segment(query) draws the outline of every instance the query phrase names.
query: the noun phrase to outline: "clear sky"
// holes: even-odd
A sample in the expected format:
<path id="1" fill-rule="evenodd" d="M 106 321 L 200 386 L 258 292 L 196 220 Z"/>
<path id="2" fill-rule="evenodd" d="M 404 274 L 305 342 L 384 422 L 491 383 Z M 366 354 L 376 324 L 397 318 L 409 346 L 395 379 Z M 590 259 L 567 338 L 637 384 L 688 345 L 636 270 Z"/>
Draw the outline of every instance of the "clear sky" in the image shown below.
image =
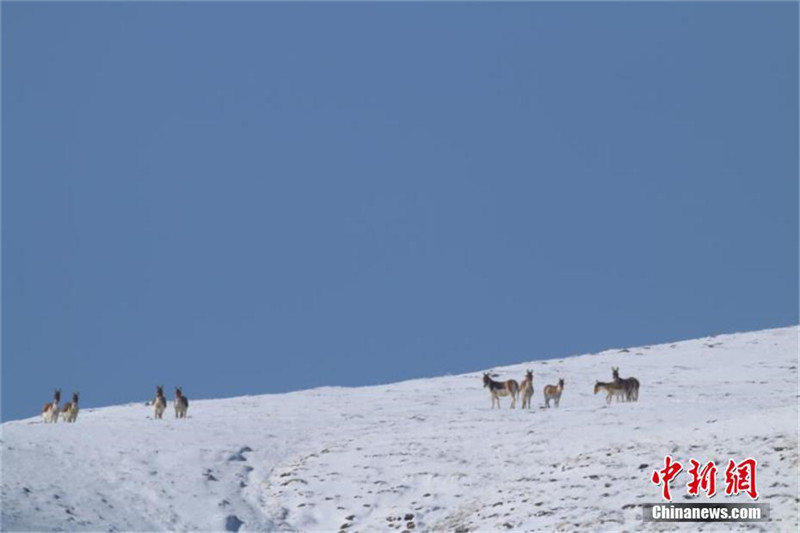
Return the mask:
<path id="1" fill-rule="evenodd" d="M 80 391 L 83 407 L 150 399 L 156 384 L 181 385 L 191 399 L 272 393 L 326 385 L 363 385 L 483 369 L 507 363 L 798 323 L 798 7 L 796 3 L 335 3 L 134 3 L 28 4 L 2 3 L 2 419 L 36 415 L 55 387 Z"/>

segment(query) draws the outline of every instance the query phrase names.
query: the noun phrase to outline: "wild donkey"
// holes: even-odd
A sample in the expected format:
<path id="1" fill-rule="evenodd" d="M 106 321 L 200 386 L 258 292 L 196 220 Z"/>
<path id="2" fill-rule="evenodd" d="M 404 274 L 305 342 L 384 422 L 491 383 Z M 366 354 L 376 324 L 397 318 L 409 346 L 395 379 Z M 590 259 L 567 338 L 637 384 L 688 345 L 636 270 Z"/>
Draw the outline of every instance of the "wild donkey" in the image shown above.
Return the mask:
<path id="1" fill-rule="evenodd" d="M 554 400 L 555 407 L 558 408 L 559 406 L 561 394 L 562 394 L 565 382 L 563 378 L 560 378 L 557 386 L 551 385 L 545 385 L 544 392 L 546 407 L 550 408 L 550 399 Z"/>
<path id="2" fill-rule="evenodd" d="M 79 397 L 79 392 L 73 392 L 72 401 L 65 404 L 61 411 L 61 416 L 62 420 L 66 422 L 71 423 L 76 421 L 79 409 L 78 405 Z"/>
<path id="3" fill-rule="evenodd" d="M 53 423 L 57 422 L 59 414 L 59 405 L 60 401 L 61 393 L 60 389 L 55 389 L 53 398 L 54 398 L 53 402 L 44 404 L 42 411 L 42 417 L 44 423 Z"/>
<path id="4" fill-rule="evenodd" d="M 606 399 L 608 404 L 610 404 L 613 396 L 616 396 L 618 403 L 620 400 L 620 398 L 625 398 L 625 392 L 624 388 L 620 384 L 616 382 L 611 382 L 609 383 L 597 381 L 594 388 L 594 394 L 597 394 L 601 390 L 605 391 L 607 395 Z"/>
<path id="5" fill-rule="evenodd" d="M 533 379 L 533 373 L 531 370 L 527 370 L 525 378 L 520 384 L 519 386 L 522 399 L 522 409 L 526 408 L 530 409 L 530 402 L 534 392 L 532 383 Z"/>
<path id="6" fill-rule="evenodd" d="M 189 402 L 187 397 L 183 395 L 181 387 L 176 387 L 175 390 L 175 402 L 174 400 L 176 418 L 185 418 L 187 413 L 188 407 Z"/>
<path id="7" fill-rule="evenodd" d="M 154 419 L 162 419 L 165 410 L 167 405 L 167 401 L 164 395 L 163 389 L 163 385 L 157 386 L 156 396 L 153 403 L 154 409 Z"/>
<path id="8" fill-rule="evenodd" d="M 612 374 L 614 381 L 622 386 L 625 391 L 626 401 L 638 401 L 639 381 L 633 377 L 623 379 L 619 377 L 619 367 L 612 367 Z"/>
<path id="9" fill-rule="evenodd" d="M 496 401 L 498 409 L 500 406 L 499 397 L 511 395 L 512 399 L 511 408 L 515 408 L 517 396 L 519 392 L 519 385 L 516 380 L 511 379 L 503 382 L 498 382 L 491 379 L 488 373 L 484 373 L 483 378 L 484 387 L 488 387 L 492 398 L 492 408 L 494 408 Z"/>

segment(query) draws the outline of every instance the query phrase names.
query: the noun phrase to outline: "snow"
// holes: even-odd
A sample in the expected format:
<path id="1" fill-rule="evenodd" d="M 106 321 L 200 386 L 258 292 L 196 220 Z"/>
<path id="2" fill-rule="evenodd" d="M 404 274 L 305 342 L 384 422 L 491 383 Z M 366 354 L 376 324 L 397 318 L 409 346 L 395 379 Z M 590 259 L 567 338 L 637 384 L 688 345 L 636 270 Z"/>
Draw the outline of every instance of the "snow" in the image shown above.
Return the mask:
<path id="1" fill-rule="evenodd" d="M 238 530 L 363 531 L 444 530 L 674 530 L 687 531 L 759 528 L 774 531 L 798 530 L 798 327 L 791 327 L 511 365 L 492 369 L 500 378 L 521 380 L 529 367 L 534 373 L 533 410 L 509 409 L 510 398 L 501 398 L 502 409 L 493 409 L 479 372 L 362 388 L 323 388 L 286 394 L 211 400 L 191 400 L 187 419 L 175 420 L 171 400 L 164 420 L 152 420 L 152 408 L 139 403 L 81 411 L 75 424 L 43 424 L 39 417 L 2 424 L 2 530 Z M 649 481 L 654 469 L 662 468 L 666 453 L 688 466 L 689 459 L 717 461 L 721 493 L 728 459 L 757 458 L 759 502 L 771 504 L 772 524 L 642 523 L 640 504 L 660 501 L 660 488 Z M 611 381 L 611 366 L 619 366 L 623 377 L 636 376 L 642 384 L 639 402 L 606 404 L 604 394 L 593 395 L 594 380 Z M 685 471 L 671 484 L 674 501 L 750 501 L 746 495 L 687 499 Z M 543 409 L 543 385 L 556 383 L 560 376 L 566 380 L 560 408 Z"/>

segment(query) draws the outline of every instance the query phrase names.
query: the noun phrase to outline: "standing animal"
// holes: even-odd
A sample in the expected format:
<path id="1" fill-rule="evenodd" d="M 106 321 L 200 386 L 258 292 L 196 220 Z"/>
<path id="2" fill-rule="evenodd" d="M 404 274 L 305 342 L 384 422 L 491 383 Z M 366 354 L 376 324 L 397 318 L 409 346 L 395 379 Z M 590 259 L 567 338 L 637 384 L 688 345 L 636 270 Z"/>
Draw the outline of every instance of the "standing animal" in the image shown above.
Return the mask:
<path id="1" fill-rule="evenodd" d="M 612 397 L 616 396 L 618 403 L 621 397 L 624 401 L 625 395 L 625 391 L 621 384 L 614 382 L 604 382 L 596 381 L 594 389 L 594 395 L 601 391 L 605 391 L 607 395 L 606 399 L 608 404 L 611 404 Z"/>
<path id="2" fill-rule="evenodd" d="M 499 409 L 500 407 L 499 397 L 502 397 L 510 395 L 512 397 L 511 408 L 515 408 L 517 396 L 519 392 L 519 385 L 517 381 L 512 379 L 507 381 L 499 382 L 492 380 L 488 373 L 483 373 L 483 379 L 484 387 L 488 387 L 492 398 L 492 407 L 493 409 L 496 402 Z"/>
<path id="3" fill-rule="evenodd" d="M 520 394 L 522 398 L 522 409 L 526 408 L 530 409 L 530 402 L 534 392 L 532 383 L 533 379 L 533 373 L 531 370 L 527 370 L 525 378 L 519 385 Z"/>
<path id="4" fill-rule="evenodd" d="M 546 405 L 546 407 L 550 408 L 550 400 L 553 400 L 556 408 L 560 407 L 559 406 L 561 394 L 562 394 L 565 382 L 563 378 L 559 378 L 558 385 L 546 385 L 544 388 L 544 394 Z"/>
<path id="5" fill-rule="evenodd" d="M 61 411 L 61 417 L 64 422 L 72 423 L 76 421 L 79 409 L 78 405 L 79 397 L 79 392 L 73 392 L 72 401 L 65 404 Z"/>
<path id="6" fill-rule="evenodd" d="M 53 423 L 57 422 L 59 414 L 59 405 L 60 401 L 61 393 L 60 389 L 55 389 L 53 398 L 53 402 L 44 404 L 42 411 L 42 417 L 44 423 Z"/>
<path id="7" fill-rule="evenodd" d="M 614 381 L 622 385 L 625 391 L 626 399 L 628 401 L 638 401 L 639 385 L 639 381 L 633 377 L 622 379 L 619 375 L 619 367 L 612 367 L 612 374 Z"/>
<path id="8" fill-rule="evenodd" d="M 153 403 L 154 409 L 154 419 L 163 419 L 163 414 L 167 405 L 167 401 L 164 395 L 163 389 L 163 385 L 157 387 L 156 396 Z"/>
<path id="9" fill-rule="evenodd" d="M 183 395 L 181 387 L 175 387 L 175 398 L 174 402 L 175 412 L 176 418 L 185 418 L 188 408 L 189 403 L 187 397 Z"/>

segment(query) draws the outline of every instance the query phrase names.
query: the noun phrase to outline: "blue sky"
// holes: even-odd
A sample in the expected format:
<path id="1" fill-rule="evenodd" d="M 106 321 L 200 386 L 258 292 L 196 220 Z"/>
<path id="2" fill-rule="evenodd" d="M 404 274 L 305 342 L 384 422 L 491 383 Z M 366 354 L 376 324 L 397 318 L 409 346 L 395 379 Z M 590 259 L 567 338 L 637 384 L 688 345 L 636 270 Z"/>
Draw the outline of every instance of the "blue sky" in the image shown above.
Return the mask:
<path id="1" fill-rule="evenodd" d="M 798 323 L 798 6 L 793 3 L 390 3 L 134 3 L 28 4 L 2 3 L 2 418 L 34 416 L 55 387 L 80 391 L 84 407 L 150 399 L 156 384 L 182 385 L 190 399 L 278 392 L 325 385 L 362 385 L 482 369 L 498 364 Z"/>

